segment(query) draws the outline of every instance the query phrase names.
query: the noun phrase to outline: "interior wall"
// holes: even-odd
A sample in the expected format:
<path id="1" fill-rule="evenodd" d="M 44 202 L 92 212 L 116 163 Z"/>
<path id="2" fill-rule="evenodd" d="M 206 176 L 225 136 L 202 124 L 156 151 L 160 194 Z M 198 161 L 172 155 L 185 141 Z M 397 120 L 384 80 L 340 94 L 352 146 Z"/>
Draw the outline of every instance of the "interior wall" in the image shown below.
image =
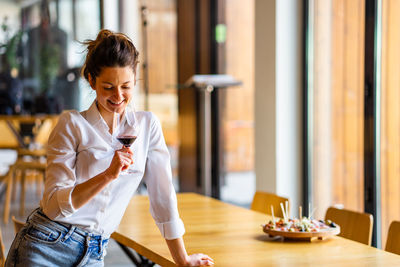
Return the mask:
<path id="1" fill-rule="evenodd" d="M 302 2 L 294 0 L 256 0 L 255 15 L 256 25 L 255 46 L 255 139 L 256 157 L 255 161 L 256 183 L 256 190 L 266 191 L 289 197 L 292 209 L 292 217 L 302 198 L 302 67 Z"/>
<path id="2" fill-rule="evenodd" d="M 255 162 L 256 184 L 256 190 L 263 190 L 275 193 L 277 188 L 276 179 L 276 84 L 276 0 L 256 0 L 255 3 L 255 113 Z"/>
<path id="3" fill-rule="evenodd" d="M 277 73 L 276 92 L 277 110 L 276 114 L 277 116 L 277 165 L 277 194 L 285 196 L 289 196 L 291 201 L 292 211 L 296 214 L 297 208 L 301 203 L 302 195 L 302 119 L 302 100 L 303 96 L 302 73 L 302 55 L 303 51 L 302 38 L 303 25 L 302 6 L 302 1 L 292 0 L 281 0 L 277 2 L 277 59 L 276 63 Z"/>
<path id="4" fill-rule="evenodd" d="M 118 24 L 118 8 L 117 1 L 113 0 L 103 0 L 104 20 L 104 28 L 113 31 L 119 31 Z"/>

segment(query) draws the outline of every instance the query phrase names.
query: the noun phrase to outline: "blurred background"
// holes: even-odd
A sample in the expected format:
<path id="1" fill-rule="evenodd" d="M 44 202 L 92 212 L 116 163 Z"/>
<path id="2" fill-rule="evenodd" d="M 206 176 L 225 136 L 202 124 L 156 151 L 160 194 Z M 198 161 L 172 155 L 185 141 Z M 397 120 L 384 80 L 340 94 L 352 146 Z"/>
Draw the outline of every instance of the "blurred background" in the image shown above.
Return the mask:
<path id="1" fill-rule="evenodd" d="M 1 52 L 2 59 L 1 70 L 9 81 L 19 86 L 14 89 L 19 97 L 10 96 L 11 101 L 7 101 L 2 108 L 4 114 L 36 114 L 45 113 L 56 114 L 68 109 L 84 110 L 89 107 L 95 96 L 87 83 L 80 76 L 80 68 L 84 61 L 85 49 L 81 42 L 87 39 L 94 39 L 101 28 L 123 32 L 129 36 L 140 51 L 140 63 L 134 101 L 137 109 L 152 111 L 161 119 L 167 144 L 170 150 L 175 183 L 179 191 L 179 131 L 178 127 L 179 115 L 179 102 L 186 101 L 179 97 L 179 90 L 194 90 L 185 88 L 184 83 L 192 75 L 185 73 L 179 75 L 183 77 L 178 82 L 178 45 L 187 46 L 184 42 L 178 43 L 178 20 L 177 1 L 131 1 L 65 0 L 49 1 L 0 1 L 2 26 L 0 41 L 3 45 Z M 254 11 L 254 3 L 250 2 L 243 7 L 241 1 L 232 2 L 223 13 L 226 21 L 220 33 L 221 43 L 227 44 L 224 72 L 231 74 L 243 82 L 241 86 L 231 90 L 229 94 L 222 92 L 219 126 L 224 129 L 222 138 L 224 142 L 221 153 L 224 161 L 224 167 L 220 174 L 232 173 L 232 182 L 241 179 L 251 184 L 246 196 L 237 194 L 237 202 L 249 205 L 254 191 L 254 120 L 253 116 L 254 80 L 253 63 L 254 65 L 254 29 L 254 23 L 251 18 Z M 190 74 L 202 73 L 207 74 L 212 73 L 209 66 L 200 72 L 196 71 Z M 193 127 L 182 123 L 182 132 L 187 128 Z M 204 4 L 196 3 L 204 6 L 204 13 L 211 3 Z M 236 28 L 241 22 L 240 33 Z M 226 29 L 237 30 L 234 34 Z M 224 179 L 222 187 L 228 185 Z M 225 196 L 234 201 L 233 196 Z M 195 115 L 195 106 L 191 112 Z M 243 50 L 238 55 L 237 50 Z M 193 37 L 198 33 L 192 32 Z M 243 18 L 237 20 L 238 15 Z"/>

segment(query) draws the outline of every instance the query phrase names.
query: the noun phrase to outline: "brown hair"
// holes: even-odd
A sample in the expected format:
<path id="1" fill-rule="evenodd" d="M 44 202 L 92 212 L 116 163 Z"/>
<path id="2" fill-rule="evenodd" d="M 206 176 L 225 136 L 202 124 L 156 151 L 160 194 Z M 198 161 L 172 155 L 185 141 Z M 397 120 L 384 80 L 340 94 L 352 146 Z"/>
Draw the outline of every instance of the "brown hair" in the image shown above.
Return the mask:
<path id="1" fill-rule="evenodd" d="M 85 79 L 89 82 L 89 73 L 94 82 L 104 67 L 122 67 L 131 66 L 134 73 L 136 74 L 139 53 L 129 37 L 122 33 L 115 33 L 109 30 L 103 29 L 98 33 L 96 40 L 87 40 L 82 43 L 87 46 L 87 53 L 84 65 L 83 66 L 81 72 Z"/>

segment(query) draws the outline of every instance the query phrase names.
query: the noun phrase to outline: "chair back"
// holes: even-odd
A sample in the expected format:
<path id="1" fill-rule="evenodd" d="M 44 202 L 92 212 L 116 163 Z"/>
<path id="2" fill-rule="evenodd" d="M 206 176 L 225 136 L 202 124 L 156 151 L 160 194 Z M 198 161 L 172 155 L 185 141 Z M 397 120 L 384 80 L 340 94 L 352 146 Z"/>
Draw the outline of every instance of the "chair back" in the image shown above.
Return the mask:
<path id="1" fill-rule="evenodd" d="M 281 203 L 285 204 L 285 201 L 288 201 L 288 198 L 286 198 L 279 196 L 275 194 L 259 191 L 256 191 L 251 205 L 251 210 L 252 210 L 272 215 L 271 212 L 271 205 L 273 206 L 274 212 L 274 216 L 278 217 L 283 218 L 283 214 L 281 209 L 280 204 Z"/>
<path id="2" fill-rule="evenodd" d="M 25 224 L 24 222 L 19 220 L 14 217 L 16 216 L 12 216 L 12 222 L 13 220 L 15 234 L 17 234 L 19 231 Z"/>
<path id="3" fill-rule="evenodd" d="M 371 246 L 372 236 L 373 216 L 371 214 L 358 212 L 344 209 L 340 209 L 332 207 L 329 207 L 326 213 L 325 220 L 330 220 L 334 222 L 340 226 L 340 232 L 339 236 Z"/>
<path id="4" fill-rule="evenodd" d="M 5 263 L 6 256 L 5 254 L 5 250 L 3 241 L 2 236 L 1 227 L 0 229 L 0 267 L 3 267 Z"/>
<path id="5" fill-rule="evenodd" d="M 13 149 L 18 147 L 18 142 L 13 133 L 8 126 L 6 121 L 0 120 L 0 147 L 3 148 L 11 148 Z"/>
<path id="6" fill-rule="evenodd" d="M 390 225 L 388 233 L 388 235 L 385 250 L 392 253 L 399 254 L 400 256 L 400 221 L 393 221 Z"/>
<path id="7" fill-rule="evenodd" d="M 46 146 L 50 134 L 57 123 L 58 119 L 58 116 L 55 116 L 55 117 L 44 120 L 41 124 L 35 137 L 35 142 L 40 144 L 44 146 Z"/>

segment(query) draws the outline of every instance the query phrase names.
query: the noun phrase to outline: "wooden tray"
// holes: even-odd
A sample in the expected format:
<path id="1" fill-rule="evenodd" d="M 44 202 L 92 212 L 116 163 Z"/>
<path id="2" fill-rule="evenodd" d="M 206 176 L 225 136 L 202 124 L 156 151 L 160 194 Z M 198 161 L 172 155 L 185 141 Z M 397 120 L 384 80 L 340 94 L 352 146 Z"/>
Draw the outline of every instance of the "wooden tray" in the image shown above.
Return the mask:
<path id="1" fill-rule="evenodd" d="M 293 232 L 276 230 L 268 229 L 264 227 L 263 226 L 263 231 L 271 236 L 280 236 L 284 238 L 285 239 L 292 239 L 299 240 L 310 241 L 313 239 L 317 239 L 321 240 L 328 237 L 339 234 L 340 232 L 340 228 L 337 224 L 337 227 L 332 227 L 325 229 L 320 230 L 319 232 Z"/>

